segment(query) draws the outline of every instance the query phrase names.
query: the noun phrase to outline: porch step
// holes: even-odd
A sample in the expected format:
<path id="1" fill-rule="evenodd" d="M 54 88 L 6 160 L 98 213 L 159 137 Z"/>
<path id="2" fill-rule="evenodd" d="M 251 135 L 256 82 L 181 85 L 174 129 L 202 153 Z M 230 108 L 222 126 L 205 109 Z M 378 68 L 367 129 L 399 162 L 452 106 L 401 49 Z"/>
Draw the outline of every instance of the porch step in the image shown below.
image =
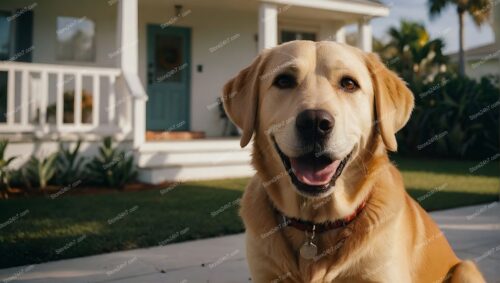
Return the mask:
<path id="1" fill-rule="evenodd" d="M 144 182 L 156 184 L 167 181 L 182 181 L 216 179 L 227 178 L 248 177 L 253 175 L 254 171 L 250 163 L 251 145 L 244 149 L 240 148 L 238 139 L 205 139 L 203 140 L 177 141 L 153 142 L 146 142 L 138 151 L 136 161 L 137 159 L 139 170 L 139 180 Z"/>
<path id="2" fill-rule="evenodd" d="M 167 168 L 145 168 L 139 170 L 139 178 L 141 181 L 153 184 L 158 184 L 167 181 L 179 182 L 199 180 L 206 180 L 232 178 L 249 177 L 255 174 L 254 173 L 253 168 L 248 164 L 232 165 L 225 165 L 221 164 L 216 166 L 189 166 L 191 167 L 182 166 Z"/>
<path id="3" fill-rule="evenodd" d="M 143 144 L 140 148 L 139 152 L 157 152 L 162 151 L 189 152 L 212 151 L 244 150 L 249 151 L 251 150 L 251 145 L 249 145 L 242 150 L 240 146 L 239 139 L 231 138 L 220 138 L 218 139 L 207 139 L 184 141 L 163 141 L 147 142 Z"/>

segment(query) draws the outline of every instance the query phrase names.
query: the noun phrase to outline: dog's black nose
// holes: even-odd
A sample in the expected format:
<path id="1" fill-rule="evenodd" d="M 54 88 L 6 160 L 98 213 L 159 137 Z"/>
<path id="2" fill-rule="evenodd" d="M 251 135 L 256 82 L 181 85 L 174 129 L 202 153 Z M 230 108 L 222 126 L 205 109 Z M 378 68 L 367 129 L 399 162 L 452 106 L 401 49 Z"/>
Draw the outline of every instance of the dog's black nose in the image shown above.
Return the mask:
<path id="1" fill-rule="evenodd" d="M 312 141 L 324 139 L 332 130 L 334 125 L 334 119 L 331 114 L 324 110 L 304 110 L 297 116 L 296 121 L 296 127 L 301 137 L 306 141 Z"/>

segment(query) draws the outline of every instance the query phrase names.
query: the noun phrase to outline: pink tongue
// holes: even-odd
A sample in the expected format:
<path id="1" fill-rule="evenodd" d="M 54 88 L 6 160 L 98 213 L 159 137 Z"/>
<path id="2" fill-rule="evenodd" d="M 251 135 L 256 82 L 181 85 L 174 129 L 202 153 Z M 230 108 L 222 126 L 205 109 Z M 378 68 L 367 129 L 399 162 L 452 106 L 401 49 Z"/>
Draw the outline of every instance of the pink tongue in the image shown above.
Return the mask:
<path id="1" fill-rule="evenodd" d="M 294 158 L 290 158 L 291 167 L 295 175 L 299 181 L 305 184 L 315 186 L 325 185 L 329 183 L 336 171 L 341 161 L 342 160 L 336 160 L 328 165 L 321 167 L 316 168 L 311 164 L 300 162 Z"/>

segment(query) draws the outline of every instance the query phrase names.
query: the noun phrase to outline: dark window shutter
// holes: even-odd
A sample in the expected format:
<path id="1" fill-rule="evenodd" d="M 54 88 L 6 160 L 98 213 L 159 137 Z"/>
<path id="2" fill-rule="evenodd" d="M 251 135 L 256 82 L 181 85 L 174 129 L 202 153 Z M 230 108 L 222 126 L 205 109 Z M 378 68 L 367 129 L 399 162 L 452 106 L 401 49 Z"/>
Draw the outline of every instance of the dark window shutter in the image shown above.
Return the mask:
<path id="1" fill-rule="evenodd" d="M 33 41 L 33 17 L 34 19 L 33 11 L 29 10 L 30 11 L 25 11 L 16 19 L 15 36 L 15 50 L 14 54 L 20 55 L 16 59 L 16 61 L 27 62 L 32 62 L 32 54 L 34 50 Z"/>

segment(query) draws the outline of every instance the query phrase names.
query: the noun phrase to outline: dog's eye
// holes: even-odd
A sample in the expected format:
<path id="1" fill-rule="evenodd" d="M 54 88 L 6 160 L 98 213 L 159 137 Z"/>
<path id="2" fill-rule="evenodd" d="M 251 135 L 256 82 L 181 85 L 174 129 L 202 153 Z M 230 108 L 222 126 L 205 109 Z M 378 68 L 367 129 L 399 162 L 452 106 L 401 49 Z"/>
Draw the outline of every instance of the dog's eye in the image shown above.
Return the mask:
<path id="1" fill-rule="evenodd" d="M 297 84 L 297 82 L 294 76 L 287 74 L 281 74 L 276 77 L 273 82 L 273 85 L 281 89 L 285 89 L 294 88 Z"/>
<path id="2" fill-rule="evenodd" d="M 353 79 L 350 77 L 346 77 L 343 77 L 340 82 L 340 86 L 347 92 L 353 92 L 360 88 L 359 87 L 358 83 Z"/>

